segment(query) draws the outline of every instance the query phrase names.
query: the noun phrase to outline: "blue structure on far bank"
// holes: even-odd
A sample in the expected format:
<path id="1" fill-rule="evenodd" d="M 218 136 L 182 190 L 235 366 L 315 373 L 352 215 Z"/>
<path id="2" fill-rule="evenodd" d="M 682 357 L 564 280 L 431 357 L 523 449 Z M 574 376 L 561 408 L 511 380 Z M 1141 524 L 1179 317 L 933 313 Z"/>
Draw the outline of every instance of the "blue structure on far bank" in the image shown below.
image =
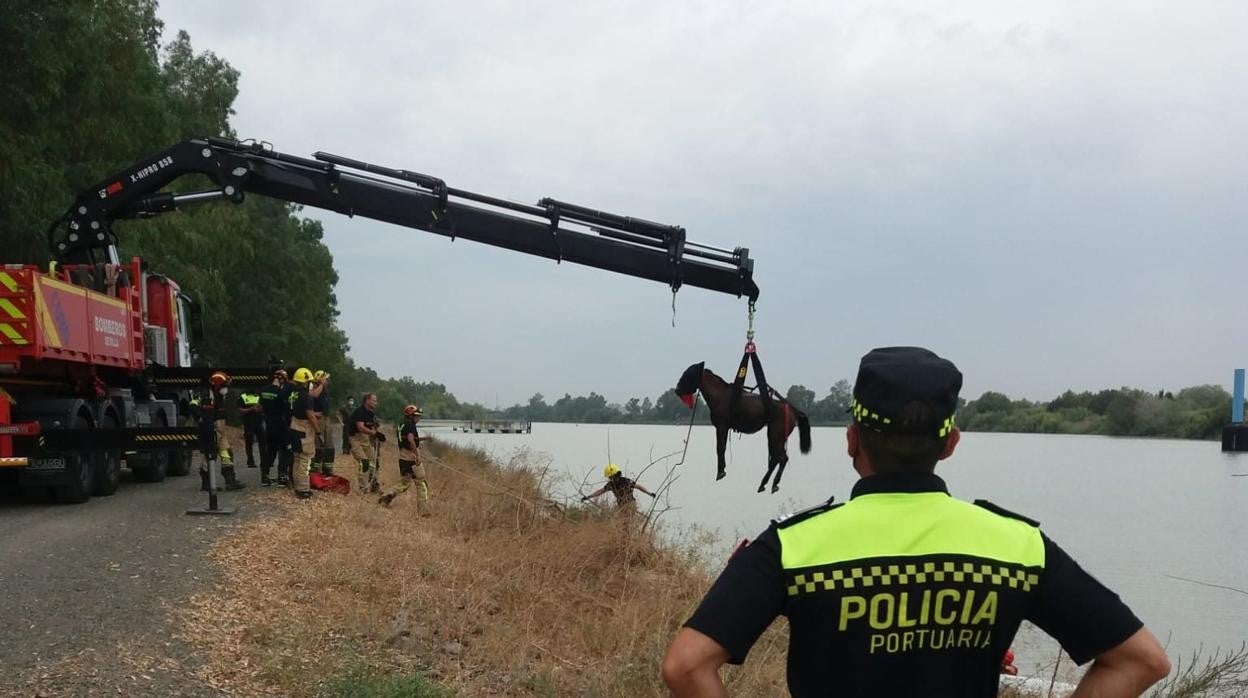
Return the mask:
<path id="1" fill-rule="evenodd" d="M 1230 422 L 1224 427 L 1222 441 L 1222 452 L 1248 452 L 1248 426 L 1244 422 L 1245 374 L 1245 369 L 1235 369 L 1234 375 L 1233 396 Z"/>

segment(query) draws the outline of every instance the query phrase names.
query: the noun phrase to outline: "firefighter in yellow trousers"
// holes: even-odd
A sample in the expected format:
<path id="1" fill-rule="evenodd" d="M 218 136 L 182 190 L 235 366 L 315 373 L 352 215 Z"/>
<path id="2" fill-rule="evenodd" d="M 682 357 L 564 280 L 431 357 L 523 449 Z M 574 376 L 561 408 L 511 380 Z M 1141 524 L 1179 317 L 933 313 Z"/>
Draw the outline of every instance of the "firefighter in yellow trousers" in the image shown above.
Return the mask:
<path id="1" fill-rule="evenodd" d="M 425 469 L 419 455 L 419 446 L 422 441 L 429 441 L 431 437 L 420 437 L 416 426 L 422 415 L 421 409 L 414 405 L 409 405 L 404 408 L 404 423 L 399 429 L 400 441 L 399 465 L 401 476 L 401 482 L 390 491 L 379 498 L 379 503 L 388 506 L 398 495 L 415 486 L 417 495 L 417 510 L 420 516 L 429 516 L 429 493 Z"/>
<path id="2" fill-rule="evenodd" d="M 318 426 L 317 414 L 313 408 L 313 397 L 309 395 L 309 389 L 314 377 L 308 368 L 298 368 L 294 374 L 291 381 L 296 384 L 296 391 L 292 394 L 291 403 L 292 418 L 290 431 L 291 447 L 294 457 L 291 478 L 296 496 L 302 499 L 311 498 L 310 474 L 312 457 Z"/>
<path id="3" fill-rule="evenodd" d="M 226 407 L 226 398 L 230 377 L 222 371 L 212 373 L 209 380 L 210 388 L 208 395 L 200 407 L 200 446 L 205 458 L 200 467 L 201 483 L 201 491 L 209 491 L 211 461 L 219 460 L 226 489 L 233 490 L 242 489 L 245 485 L 237 480 L 233 462 L 233 453 L 224 431 L 224 423 Z"/>
<path id="4" fill-rule="evenodd" d="M 375 412 L 378 402 L 378 396 L 374 393 L 368 393 L 363 396 L 362 403 L 351 416 L 350 422 L 346 427 L 350 429 L 350 439 L 352 454 L 360 467 L 358 484 L 360 492 L 376 492 L 380 489 L 377 476 L 378 441 L 384 441 Z"/>
<path id="5" fill-rule="evenodd" d="M 329 402 L 328 387 L 330 380 L 330 373 L 318 369 L 313 375 L 313 382 L 308 394 L 312 397 L 312 405 L 317 417 L 316 446 L 312 461 L 312 468 L 327 476 L 333 475 L 334 451 L 329 414 Z"/>

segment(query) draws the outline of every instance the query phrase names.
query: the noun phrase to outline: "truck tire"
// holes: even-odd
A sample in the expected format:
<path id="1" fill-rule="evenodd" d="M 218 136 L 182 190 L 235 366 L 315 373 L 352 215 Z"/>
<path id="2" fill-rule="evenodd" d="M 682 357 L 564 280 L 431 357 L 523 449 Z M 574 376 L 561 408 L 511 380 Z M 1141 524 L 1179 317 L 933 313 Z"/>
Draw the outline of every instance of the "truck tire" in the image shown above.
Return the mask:
<path id="1" fill-rule="evenodd" d="M 68 483 L 55 487 L 55 495 L 58 502 L 77 504 L 84 503 L 90 499 L 94 485 L 93 466 L 93 456 L 79 454 L 67 457 L 66 472 Z M 71 428 L 78 429 L 91 429 L 91 423 L 81 415 L 76 415 L 71 424 Z"/>
<path id="2" fill-rule="evenodd" d="M 97 496 L 109 496 L 115 493 L 119 487 L 121 476 L 121 454 L 117 451 L 103 451 L 94 454 L 93 494 Z M 118 424 L 114 416 L 108 415 L 102 423 L 100 428 L 117 428 Z"/>
<path id="3" fill-rule="evenodd" d="M 168 460 L 167 453 L 162 450 L 144 454 L 132 454 L 128 459 L 129 465 L 134 475 L 136 481 L 148 483 L 162 482 L 168 473 Z"/>
<path id="4" fill-rule="evenodd" d="M 191 453 L 180 448 L 171 448 L 167 451 L 157 451 L 152 454 L 152 461 L 165 461 L 165 475 L 176 477 L 182 477 L 191 473 Z M 169 422 L 162 411 L 156 418 L 157 426 L 167 427 Z M 156 467 L 160 468 L 158 462 Z"/>
<path id="5" fill-rule="evenodd" d="M 187 450 L 171 450 L 160 453 L 167 459 L 167 471 L 169 476 L 185 476 L 189 474 L 191 470 L 191 451 Z"/>

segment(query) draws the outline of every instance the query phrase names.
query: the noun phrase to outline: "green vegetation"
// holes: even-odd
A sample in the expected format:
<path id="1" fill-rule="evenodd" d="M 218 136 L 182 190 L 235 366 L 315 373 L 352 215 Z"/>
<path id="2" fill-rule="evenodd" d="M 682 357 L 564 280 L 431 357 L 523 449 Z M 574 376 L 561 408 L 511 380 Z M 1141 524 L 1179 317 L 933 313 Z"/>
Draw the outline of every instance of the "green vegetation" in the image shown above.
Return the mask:
<path id="1" fill-rule="evenodd" d="M 1231 395 L 1219 386 L 1206 385 L 1186 388 L 1176 393 L 1161 391 L 1155 394 L 1133 388 L 1107 389 L 1095 393 L 1067 391 L 1049 402 L 1014 400 L 1003 394 L 989 391 L 972 401 L 963 401 L 958 413 L 958 424 L 966 431 L 1086 434 L 1204 439 L 1217 438 L 1229 414 Z M 548 405 L 541 394 L 534 395 L 527 404 L 512 406 L 501 411 L 500 416 L 538 421 L 594 423 L 685 423 L 690 413 L 669 389 L 654 400 L 632 398 L 622 405 L 608 403 L 604 397 L 592 392 L 586 397 L 565 396 Z M 849 382 L 841 379 L 821 398 L 803 385 L 792 385 L 785 394 L 790 402 L 807 413 L 815 425 L 845 425 L 851 392 Z M 698 423 L 707 422 L 707 410 L 699 408 Z"/>
<path id="2" fill-rule="evenodd" d="M 359 666 L 350 670 L 346 675 L 328 682 L 318 694 L 325 698 L 448 698 L 453 694 L 421 676 L 397 676 Z"/>
<path id="3" fill-rule="evenodd" d="M 0 15 L 0 63 L 6 67 L 0 86 L 0 239 L 6 263 L 47 264 L 46 229 L 69 208 L 78 192 L 114 172 L 186 138 L 235 135 L 230 124 L 240 73 L 212 52 L 197 52 L 184 31 L 167 40 L 155 0 L 10 0 Z M 199 348 L 201 362 L 210 365 L 264 366 L 270 356 L 335 374 L 336 395 L 355 393 L 377 384 L 375 373 L 358 370 L 347 356 L 348 340 L 336 324 L 335 271 L 318 222 L 298 217 L 298 207 L 254 195 L 240 206 L 217 204 L 144 222 L 117 224 L 122 259 L 141 255 L 153 269 L 172 278 L 204 305 L 206 338 Z M 203 181 L 179 181 L 174 189 L 203 189 Z"/>
<path id="4" fill-rule="evenodd" d="M 1228 420 L 1232 398 L 1229 393 L 1215 384 L 1185 388 L 1176 393 L 1161 391 L 1155 394 L 1127 387 L 1080 393 L 1067 391 L 1048 403 L 1011 399 L 1001 393 L 987 392 L 959 409 L 958 426 L 969 431 L 1088 434 L 1206 439 L 1220 436 L 1222 426 Z"/>
<path id="5" fill-rule="evenodd" d="M 690 417 L 689 409 L 684 405 L 671 389 L 666 389 L 653 399 L 632 397 L 622 404 L 609 403 L 604 396 L 592 392 L 587 396 L 574 397 L 567 393 L 549 405 L 542 394 L 534 394 L 526 404 L 517 404 L 497 412 L 498 416 L 514 419 L 527 419 L 533 421 L 591 423 L 645 423 L 654 424 L 687 423 Z M 808 415 L 813 423 L 825 425 L 846 424 L 852 390 L 848 381 L 841 380 L 831 387 L 827 395 L 816 400 L 816 394 L 802 385 L 794 385 L 784 394 L 789 401 Z M 701 424 L 709 423 L 709 413 L 700 399 L 695 422 Z"/>

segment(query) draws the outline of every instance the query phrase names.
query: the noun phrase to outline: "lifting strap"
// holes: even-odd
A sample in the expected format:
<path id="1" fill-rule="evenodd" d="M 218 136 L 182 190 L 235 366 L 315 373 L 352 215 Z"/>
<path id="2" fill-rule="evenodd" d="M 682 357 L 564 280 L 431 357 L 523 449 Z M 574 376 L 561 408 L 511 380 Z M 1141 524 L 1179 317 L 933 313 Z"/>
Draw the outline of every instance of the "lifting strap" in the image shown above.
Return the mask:
<path id="1" fill-rule="evenodd" d="M 763 402 L 765 416 L 769 418 L 772 413 L 773 405 L 771 390 L 766 381 L 765 375 L 753 340 L 754 334 L 753 325 L 755 310 L 755 305 L 752 300 L 749 305 L 748 316 L 747 342 L 731 389 L 729 413 L 734 413 L 744 386 L 746 376 L 751 362 L 757 381 L 757 390 Z"/>

